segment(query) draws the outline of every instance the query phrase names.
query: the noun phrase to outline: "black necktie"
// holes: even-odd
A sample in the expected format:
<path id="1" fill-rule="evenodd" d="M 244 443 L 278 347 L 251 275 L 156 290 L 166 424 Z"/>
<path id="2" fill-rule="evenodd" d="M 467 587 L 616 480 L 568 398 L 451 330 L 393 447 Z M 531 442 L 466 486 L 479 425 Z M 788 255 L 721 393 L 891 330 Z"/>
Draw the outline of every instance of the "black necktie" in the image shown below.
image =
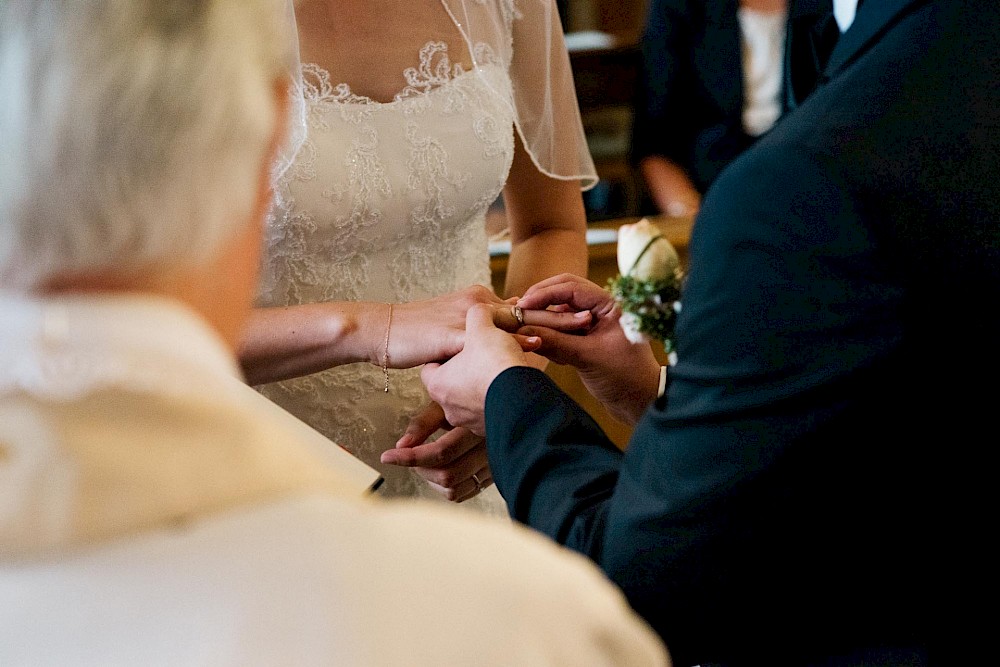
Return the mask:
<path id="1" fill-rule="evenodd" d="M 840 31 L 833 14 L 831 0 L 795 0 L 790 12 L 786 44 L 784 94 L 786 111 L 795 108 L 815 89 L 840 36 Z"/>

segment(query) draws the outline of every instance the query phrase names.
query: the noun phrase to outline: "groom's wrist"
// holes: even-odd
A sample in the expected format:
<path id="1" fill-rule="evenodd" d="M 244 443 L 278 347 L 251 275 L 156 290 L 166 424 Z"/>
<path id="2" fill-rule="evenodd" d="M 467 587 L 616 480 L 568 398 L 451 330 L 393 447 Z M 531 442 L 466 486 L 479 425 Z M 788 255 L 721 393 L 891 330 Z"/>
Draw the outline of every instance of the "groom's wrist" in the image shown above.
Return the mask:
<path id="1" fill-rule="evenodd" d="M 515 365 L 505 368 L 495 375 L 487 389 L 484 404 L 486 411 L 486 421 L 489 422 L 489 415 L 491 402 L 498 408 L 503 405 L 513 408 L 513 398 L 523 394 L 523 389 L 527 386 L 533 387 L 553 382 L 542 370 L 526 365 Z"/>

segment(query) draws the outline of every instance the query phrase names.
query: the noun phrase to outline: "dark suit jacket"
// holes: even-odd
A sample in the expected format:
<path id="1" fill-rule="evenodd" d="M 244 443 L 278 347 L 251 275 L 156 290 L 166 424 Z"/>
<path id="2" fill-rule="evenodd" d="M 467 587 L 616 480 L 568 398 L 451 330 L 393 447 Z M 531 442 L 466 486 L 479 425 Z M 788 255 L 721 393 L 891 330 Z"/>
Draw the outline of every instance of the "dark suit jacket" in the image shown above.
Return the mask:
<path id="1" fill-rule="evenodd" d="M 754 142 L 743 129 L 742 118 L 744 92 L 740 29 L 737 18 L 738 0 L 651 0 L 642 46 L 642 55 L 635 108 L 631 152 L 631 158 L 635 163 L 652 154 L 669 158 L 685 170 L 698 190 L 703 193 L 725 167 Z"/>
<path id="2" fill-rule="evenodd" d="M 663 635 L 678 665 L 712 661 L 741 664 L 959 664 L 954 653 L 966 645 L 947 635 L 948 619 L 966 622 L 987 578 L 982 541 L 996 523 L 982 498 L 990 487 L 983 442 L 995 442 L 1000 308 L 1000 4 L 992 0 L 882 0 L 865 4 L 833 53 L 818 90 L 722 174 L 703 202 L 690 244 L 690 268 L 677 329 L 677 357 L 666 396 L 647 411 L 623 455 L 605 438 L 593 421 L 540 372 L 517 367 L 499 375 L 489 390 L 486 407 L 488 448 L 494 477 L 515 518 L 592 557 L 625 592 L 632 605 Z"/>
<path id="3" fill-rule="evenodd" d="M 832 0 L 788 0 L 789 4 L 783 70 L 782 105 L 784 112 L 794 109 L 815 89 L 839 36 L 839 30 L 832 13 Z"/>

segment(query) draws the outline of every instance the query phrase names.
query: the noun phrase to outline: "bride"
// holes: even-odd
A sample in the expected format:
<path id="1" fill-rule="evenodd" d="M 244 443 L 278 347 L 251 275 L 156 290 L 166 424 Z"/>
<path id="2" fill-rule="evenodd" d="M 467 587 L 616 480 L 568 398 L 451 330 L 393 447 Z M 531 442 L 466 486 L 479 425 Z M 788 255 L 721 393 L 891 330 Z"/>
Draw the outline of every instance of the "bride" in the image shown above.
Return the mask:
<path id="1" fill-rule="evenodd" d="M 504 303 L 483 286 L 491 285 L 484 215 L 502 192 L 512 242 L 506 295 L 518 295 L 539 280 L 563 272 L 586 275 L 585 218 L 580 191 L 597 181 L 585 141 L 554 0 L 296 0 L 294 10 L 302 65 L 296 100 L 304 143 L 276 181 L 259 303 L 240 355 L 249 380 L 265 395 L 384 473 L 386 495 L 415 495 L 464 500 L 487 513 L 504 514 L 503 502 L 491 483 L 483 440 L 462 429 L 449 429 L 440 408 L 430 402 L 420 382 L 419 369 L 389 370 L 424 363 L 460 346 L 466 311 L 475 302 Z M 425 441 L 440 428 L 446 432 L 432 444 Z"/>

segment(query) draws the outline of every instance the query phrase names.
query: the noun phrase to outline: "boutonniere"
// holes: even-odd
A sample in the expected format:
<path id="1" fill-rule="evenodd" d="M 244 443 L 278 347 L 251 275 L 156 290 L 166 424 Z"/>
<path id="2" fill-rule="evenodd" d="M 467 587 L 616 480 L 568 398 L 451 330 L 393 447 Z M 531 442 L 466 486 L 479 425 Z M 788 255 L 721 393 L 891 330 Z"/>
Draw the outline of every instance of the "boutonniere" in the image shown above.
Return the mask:
<path id="1" fill-rule="evenodd" d="M 627 338 L 634 343 L 648 342 L 652 339 L 662 342 L 665 352 L 672 353 L 674 349 L 674 328 L 680 308 L 680 298 L 683 276 L 678 255 L 674 247 L 648 219 L 644 218 L 636 223 L 622 226 L 618 233 L 617 256 L 619 275 L 608 282 L 608 287 L 622 311 L 619 322 Z"/>

